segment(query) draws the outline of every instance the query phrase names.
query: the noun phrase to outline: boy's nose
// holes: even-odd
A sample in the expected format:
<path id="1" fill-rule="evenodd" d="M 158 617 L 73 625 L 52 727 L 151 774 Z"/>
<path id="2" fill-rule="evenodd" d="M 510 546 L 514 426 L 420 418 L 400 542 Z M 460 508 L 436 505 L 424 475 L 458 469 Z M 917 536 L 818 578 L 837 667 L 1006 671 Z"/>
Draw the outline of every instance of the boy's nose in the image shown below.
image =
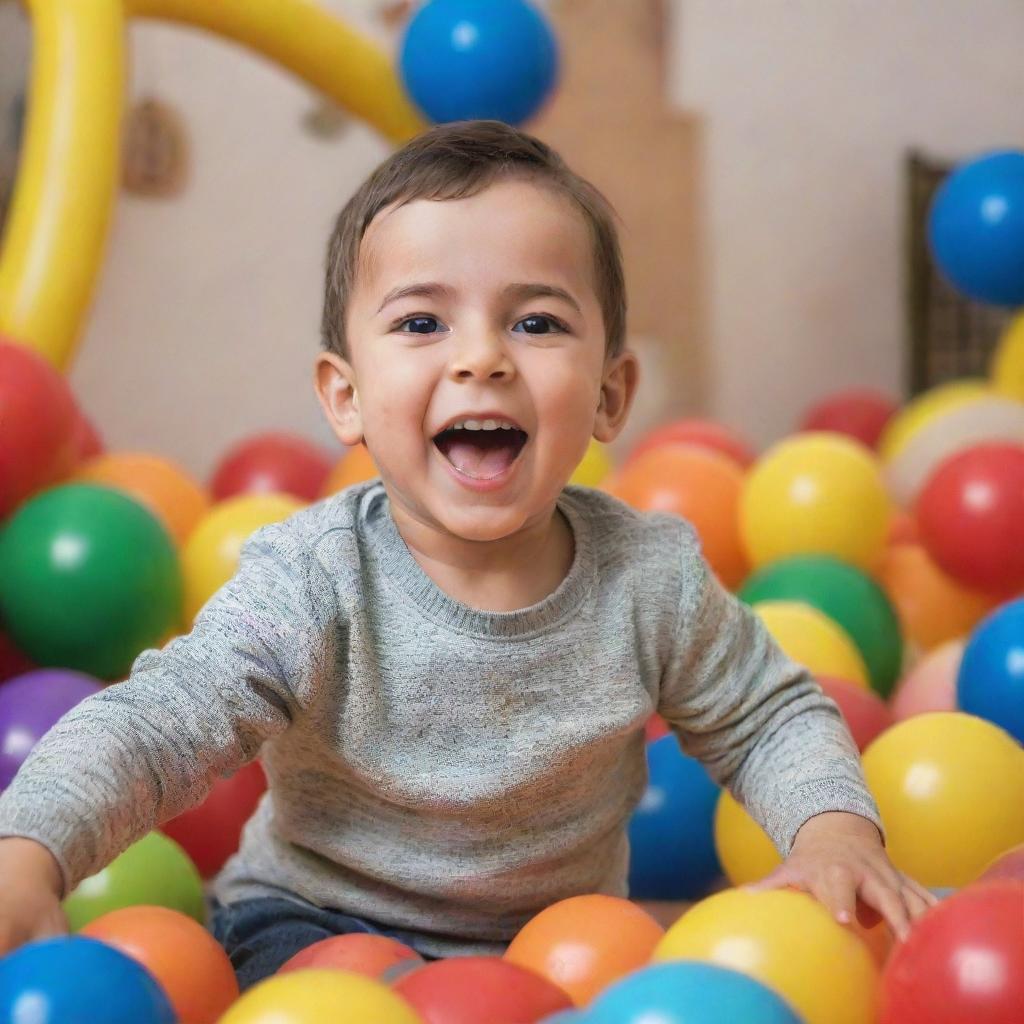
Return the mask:
<path id="1" fill-rule="evenodd" d="M 455 380 L 464 380 L 473 379 L 504 380 L 511 379 L 515 373 L 515 368 L 504 346 L 499 339 L 479 335 L 473 338 L 463 338 L 456 346 L 450 364 L 450 377 Z"/>

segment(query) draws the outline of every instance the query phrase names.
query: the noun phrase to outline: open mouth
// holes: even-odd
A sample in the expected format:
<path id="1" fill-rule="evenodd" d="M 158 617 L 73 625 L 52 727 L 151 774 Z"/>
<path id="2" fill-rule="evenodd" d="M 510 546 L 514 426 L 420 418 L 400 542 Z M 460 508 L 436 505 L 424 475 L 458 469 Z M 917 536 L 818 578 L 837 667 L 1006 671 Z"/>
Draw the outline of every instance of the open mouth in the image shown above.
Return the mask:
<path id="1" fill-rule="evenodd" d="M 528 439 L 526 432 L 514 426 L 489 426 L 493 421 L 485 421 L 488 426 L 477 426 L 469 427 L 457 425 L 441 430 L 432 441 L 444 457 L 463 475 L 479 480 L 488 480 L 498 478 L 511 467 L 523 449 Z M 475 424 L 480 421 L 469 421 Z"/>

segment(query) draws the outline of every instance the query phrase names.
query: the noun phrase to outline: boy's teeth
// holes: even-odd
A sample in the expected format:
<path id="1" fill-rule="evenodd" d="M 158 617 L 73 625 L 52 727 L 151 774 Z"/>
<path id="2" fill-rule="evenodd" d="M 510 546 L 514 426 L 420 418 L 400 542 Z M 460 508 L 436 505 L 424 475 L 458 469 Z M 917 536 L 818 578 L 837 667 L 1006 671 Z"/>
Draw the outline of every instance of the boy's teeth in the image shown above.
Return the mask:
<path id="1" fill-rule="evenodd" d="M 504 429 L 511 430 L 516 429 L 513 424 L 506 421 L 500 421 L 492 419 L 481 420 L 471 419 L 465 419 L 467 420 L 455 422 L 450 429 L 463 429 L 475 431 L 482 430 L 489 430 Z"/>

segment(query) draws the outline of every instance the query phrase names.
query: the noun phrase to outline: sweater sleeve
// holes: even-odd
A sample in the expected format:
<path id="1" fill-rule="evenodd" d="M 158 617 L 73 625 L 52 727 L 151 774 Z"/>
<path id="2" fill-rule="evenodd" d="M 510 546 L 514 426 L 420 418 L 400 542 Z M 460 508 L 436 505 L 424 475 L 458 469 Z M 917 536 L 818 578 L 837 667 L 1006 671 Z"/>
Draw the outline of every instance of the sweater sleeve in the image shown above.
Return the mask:
<path id="1" fill-rule="evenodd" d="M 857 751 L 841 713 L 806 671 L 784 655 L 755 613 L 722 587 L 702 559 L 695 536 L 688 529 L 683 554 L 681 599 L 675 635 L 661 681 L 659 711 L 688 754 L 702 761 L 714 780 L 731 791 L 772 840 L 782 855 L 787 856 L 800 826 L 814 815 L 830 811 L 854 812 L 870 820 L 883 832 L 877 807 L 866 786 Z"/>
<path id="2" fill-rule="evenodd" d="M 317 559 L 279 523 L 259 531 L 244 545 L 237 574 L 203 607 L 190 633 L 160 649 L 140 653 L 127 680 L 109 687 L 70 710 L 37 745 L 0 799 L 0 836 L 30 837 L 50 849 L 60 865 L 66 893 L 156 826 L 203 800 L 218 777 L 229 774 L 258 755 L 262 743 L 286 729 L 316 688 L 329 654 L 336 601 Z"/>

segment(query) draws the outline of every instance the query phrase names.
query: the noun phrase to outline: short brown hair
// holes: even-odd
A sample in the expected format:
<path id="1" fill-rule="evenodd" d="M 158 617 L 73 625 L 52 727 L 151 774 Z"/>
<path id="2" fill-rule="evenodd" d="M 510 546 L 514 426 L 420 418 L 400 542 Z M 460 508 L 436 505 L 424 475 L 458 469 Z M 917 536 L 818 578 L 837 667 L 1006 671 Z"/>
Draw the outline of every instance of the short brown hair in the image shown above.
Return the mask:
<path id="1" fill-rule="evenodd" d="M 570 199 L 584 216 L 593 240 L 596 293 L 602 308 L 608 354 L 619 354 L 625 344 L 626 298 L 622 261 L 613 207 L 593 185 L 572 171 L 555 151 L 535 137 L 497 120 L 469 120 L 440 124 L 415 137 L 375 169 L 343 208 L 337 219 L 328 244 L 322 330 L 323 348 L 346 356 L 345 318 L 358 264 L 359 247 L 367 227 L 380 211 L 394 203 L 404 204 L 417 199 L 444 200 L 471 197 L 501 178 L 523 177 L 540 182 Z"/>

